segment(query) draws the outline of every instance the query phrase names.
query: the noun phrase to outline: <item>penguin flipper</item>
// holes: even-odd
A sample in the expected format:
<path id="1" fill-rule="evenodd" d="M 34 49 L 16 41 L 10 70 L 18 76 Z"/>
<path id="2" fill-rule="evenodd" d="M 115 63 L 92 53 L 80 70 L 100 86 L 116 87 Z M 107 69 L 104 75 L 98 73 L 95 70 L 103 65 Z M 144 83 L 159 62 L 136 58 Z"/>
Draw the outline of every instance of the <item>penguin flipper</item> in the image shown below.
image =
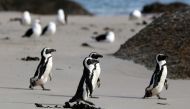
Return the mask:
<path id="1" fill-rule="evenodd" d="M 155 75 L 155 79 L 154 82 L 155 80 L 153 87 L 154 88 L 157 86 L 160 80 L 162 75 L 163 67 L 162 67 L 160 71 L 158 71 Z"/>
<path id="2" fill-rule="evenodd" d="M 48 28 L 48 26 L 45 26 L 43 30 L 41 35 L 44 35 L 46 32 Z"/>
<path id="3" fill-rule="evenodd" d="M 166 78 L 164 85 L 167 91 L 168 87 L 168 83 Z"/>
<path id="4" fill-rule="evenodd" d="M 98 78 L 97 82 L 97 86 L 99 89 L 101 85 L 100 78 Z"/>
<path id="5" fill-rule="evenodd" d="M 107 34 L 105 33 L 106 34 L 102 34 L 98 36 L 94 37 L 94 39 L 98 42 L 102 41 L 106 39 Z"/>
<path id="6" fill-rule="evenodd" d="M 22 37 L 27 37 L 27 38 L 31 36 L 33 33 L 33 31 L 31 27 L 30 29 L 28 29 Z"/>
<path id="7" fill-rule="evenodd" d="M 52 77 L 50 72 L 49 74 L 49 78 L 51 82 L 52 81 Z"/>
<path id="8" fill-rule="evenodd" d="M 154 86 L 156 78 L 156 76 L 159 71 L 159 65 L 157 63 L 154 73 L 152 75 L 150 82 L 148 86 L 145 90 L 145 91 L 148 90 L 152 89 Z"/>

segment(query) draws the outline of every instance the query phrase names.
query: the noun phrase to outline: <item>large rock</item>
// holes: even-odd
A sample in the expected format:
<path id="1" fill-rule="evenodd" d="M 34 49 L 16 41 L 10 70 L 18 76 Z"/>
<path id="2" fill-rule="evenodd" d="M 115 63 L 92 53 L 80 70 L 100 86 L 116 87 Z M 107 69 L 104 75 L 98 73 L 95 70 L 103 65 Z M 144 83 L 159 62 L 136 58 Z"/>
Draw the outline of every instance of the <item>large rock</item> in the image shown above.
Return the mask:
<path id="1" fill-rule="evenodd" d="M 0 11 L 23 11 L 28 10 L 33 13 L 38 14 L 56 14 L 58 9 L 61 8 L 65 10 L 66 12 L 66 13 L 74 15 L 90 15 L 92 14 L 85 9 L 79 4 L 73 1 L 69 0 L 0 0 Z"/>
<path id="2" fill-rule="evenodd" d="M 142 10 L 143 13 L 159 13 L 168 11 L 172 11 L 177 9 L 187 7 L 188 5 L 184 3 L 178 2 L 174 2 L 169 4 L 165 4 L 158 2 L 153 2 L 155 3 L 149 4 L 144 6 Z"/>
<path id="3" fill-rule="evenodd" d="M 147 67 L 151 69 L 154 69 L 155 65 L 155 58 L 156 54 L 161 53 L 167 54 L 169 57 L 167 61 L 168 65 L 168 77 L 171 78 L 177 79 L 182 78 L 190 78 L 190 7 L 189 7 L 171 12 L 168 12 L 162 15 L 162 16 L 155 20 L 149 25 L 143 29 L 133 37 L 126 41 L 114 55 L 120 58 L 132 60 L 137 63 L 143 64 Z"/>

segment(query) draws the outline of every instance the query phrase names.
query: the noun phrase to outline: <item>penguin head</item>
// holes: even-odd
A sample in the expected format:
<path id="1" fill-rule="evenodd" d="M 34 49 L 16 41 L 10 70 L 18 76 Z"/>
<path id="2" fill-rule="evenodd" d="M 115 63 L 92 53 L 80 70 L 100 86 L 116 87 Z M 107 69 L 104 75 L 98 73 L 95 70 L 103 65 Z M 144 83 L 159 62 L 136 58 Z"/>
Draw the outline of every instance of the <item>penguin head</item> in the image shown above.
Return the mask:
<path id="1" fill-rule="evenodd" d="M 58 11 L 58 15 L 64 15 L 64 10 L 63 9 L 59 9 Z"/>
<path id="2" fill-rule="evenodd" d="M 55 26 L 56 25 L 55 22 L 51 21 L 49 23 L 50 26 Z"/>
<path id="3" fill-rule="evenodd" d="M 93 58 L 94 59 L 102 58 L 104 56 L 102 55 L 101 55 L 95 52 L 91 52 L 89 55 L 89 57 Z"/>
<path id="4" fill-rule="evenodd" d="M 35 27 L 38 25 L 40 25 L 40 20 L 39 19 L 35 19 L 32 24 L 34 28 Z"/>
<path id="5" fill-rule="evenodd" d="M 41 56 L 44 57 L 50 57 L 52 52 L 55 52 L 57 50 L 45 47 L 41 52 Z"/>
<path id="6" fill-rule="evenodd" d="M 163 65 L 166 64 L 166 58 L 167 60 L 168 56 L 164 54 L 157 54 L 156 56 L 156 60 L 159 65 Z"/>
<path id="7" fill-rule="evenodd" d="M 30 15 L 29 11 L 24 11 L 23 16 L 30 16 Z"/>

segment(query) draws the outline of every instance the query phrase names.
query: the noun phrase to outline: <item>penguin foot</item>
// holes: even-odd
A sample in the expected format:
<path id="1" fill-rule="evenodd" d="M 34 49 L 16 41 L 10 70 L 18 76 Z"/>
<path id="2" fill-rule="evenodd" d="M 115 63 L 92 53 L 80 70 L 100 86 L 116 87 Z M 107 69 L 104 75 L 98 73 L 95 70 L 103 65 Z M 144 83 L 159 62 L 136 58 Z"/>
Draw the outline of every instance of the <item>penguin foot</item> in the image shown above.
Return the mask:
<path id="1" fill-rule="evenodd" d="M 141 98 L 143 99 L 147 99 L 147 97 L 145 96 L 143 97 Z"/>
<path id="2" fill-rule="evenodd" d="M 44 92 L 45 91 L 50 91 L 50 89 L 46 89 L 43 84 L 42 86 L 41 84 L 41 86 Z"/>
<path id="3" fill-rule="evenodd" d="M 90 96 L 90 98 L 98 99 L 99 97 L 94 96 Z"/>
<path id="4" fill-rule="evenodd" d="M 62 107 L 67 108 L 71 108 L 71 104 L 70 106 L 69 102 L 65 102 L 65 105 Z"/>
<path id="5" fill-rule="evenodd" d="M 167 100 L 167 98 L 163 98 L 161 97 L 157 99 L 163 100 Z"/>
<path id="6" fill-rule="evenodd" d="M 33 86 L 30 85 L 29 87 L 32 91 L 34 89 Z"/>
<path id="7" fill-rule="evenodd" d="M 163 100 L 167 100 L 167 98 L 163 98 L 159 96 L 161 95 L 157 95 L 158 99 Z"/>

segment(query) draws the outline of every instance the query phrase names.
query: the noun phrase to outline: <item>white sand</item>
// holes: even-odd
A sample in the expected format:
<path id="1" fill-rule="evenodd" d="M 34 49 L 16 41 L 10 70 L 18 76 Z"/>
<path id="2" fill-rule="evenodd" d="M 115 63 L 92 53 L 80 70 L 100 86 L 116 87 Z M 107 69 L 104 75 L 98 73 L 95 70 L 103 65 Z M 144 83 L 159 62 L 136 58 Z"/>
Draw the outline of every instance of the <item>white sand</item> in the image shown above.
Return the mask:
<path id="1" fill-rule="evenodd" d="M 104 57 L 101 61 L 101 66 L 102 70 L 101 77 L 101 87 L 95 90 L 94 95 L 99 97 L 99 99 L 88 99 L 97 105 L 106 109 L 161 109 L 159 108 L 171 109 L 188 108 L 188 104 L 190 100 L 190 93 L 189 80 L 169 80 L 169 87 L 168 92 L 164 90 L 161 96 L 169 98 L 166 100 L 159 100 L 155 97 L 143 100 L 144 90 L 148 83 L 153 72 L 140 65 L 134 64 L 132 61 L 122 60 L 109 55 L 117 51 L 122 43 L 123 43 L 129 38 L 138 32 L 144 26 L 137 26 L 135 22 L 140 22 L 143 20 L 128 20 L 127 16 L 90 17 L 84 16 L 73 16 L 69 17 L 69 25 L 58 27 L 57 33 L 51 37 L 44 37 L 37 40 L 20 38 L 29 27 L 23 27 L 17 22 L 9 22 L 9 19 L 15 17 L 19 17 L 21 13 L 15 13 L 0 13 L 1 18 L 0 21 L 0 38 L 10 37 L 10 40 L 0 40 L 0 59 L 1 61 L 0 66 L 1 70 L 0 77 L 0 103 L 1 109 L 36 109 L 34 103 L 55 104 L 63 104 L 71 98 L 75 93 L 83 71 L 82 61 L 92 50 L 104 55 Z M 40 56 L 40 51 L 45 47 L 55 48 L 57 52 L 53 54 L 53 58 L 54 66 L 52 71 L 53 73 L 53 80 L 45 85 L 46 89 L 50 87 L 51 91 L 42 91 L 40 87 L 36 87 L 35 90 L 28 90 L 29 83 L 29 79 L 34 73 L 39 62 L 38 61 L 32 62 L 26 62 L 19 60 L 23 57 L 30 56 Z M 90 38 L 93 34 L 93 32 L 103 33 L 105 27 L 113 28 L 116 35 L 116 40 L 113 44 L 107 43 L 99 43 L 93 42 Z M 55 19 L 55 16 L 32 16 L 36 18 L 40 17 L 43 26 L 47 24 L 48 21 Z M 79 46 L 84 42 L 91 44 L 95 48 L 89 48 Z M 166 105 L 161 105 L 156 103 L 166 103 Z M 131 32 L 130 29 L 135 29 L 135 32 Z M 143 18 L 149 21 L 150 23 L 150 18 Z M 83 28 L 89 28 L 87 30 Z"/>

